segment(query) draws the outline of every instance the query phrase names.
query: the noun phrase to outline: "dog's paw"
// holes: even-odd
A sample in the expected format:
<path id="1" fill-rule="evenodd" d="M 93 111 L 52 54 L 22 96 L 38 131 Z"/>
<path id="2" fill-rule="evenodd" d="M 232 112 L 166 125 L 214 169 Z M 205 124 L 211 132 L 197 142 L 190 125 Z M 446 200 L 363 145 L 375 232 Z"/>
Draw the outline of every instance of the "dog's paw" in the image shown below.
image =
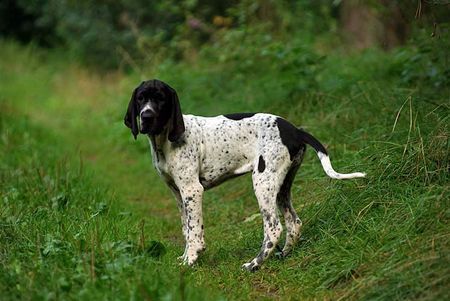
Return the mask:
<path id="1" fill-rule="evenodd" d="M 184 251 L 182 255 L 177 257 L 177 260 L 181 262 L 182 263 L 184 262 L 187 255 L 186 256 L 187 252 L 187 247 L 186 245 Z"/>
<path id="2" fill-rule="evenodd" d="M 254 272 L 258 270 L 259 269 L 259 265 L 256 264 L 252 262 L 248 262 L 248 263 L 243 264 L 241 268 L 244 270 L 245 270 L 249 272 Z"/>
<path id="3" fill-rule="evenodd" d="M 196 249 L 192 250 L 193 249 L 187 249 L 187 250 L 182 258 L 183 262 L 182 263 L 183 265 L 192 266 L 197 260 L 200 254 L 205 250 L 205 246 L 201 246 Z"/>
<path id="4" fill-rule="evenodd" d="M 196 262 L 198 258 L 198 256 L 187 256 L 182 260 L 184 261 L 180 264 L 187 266 L 193 266 Z"/>

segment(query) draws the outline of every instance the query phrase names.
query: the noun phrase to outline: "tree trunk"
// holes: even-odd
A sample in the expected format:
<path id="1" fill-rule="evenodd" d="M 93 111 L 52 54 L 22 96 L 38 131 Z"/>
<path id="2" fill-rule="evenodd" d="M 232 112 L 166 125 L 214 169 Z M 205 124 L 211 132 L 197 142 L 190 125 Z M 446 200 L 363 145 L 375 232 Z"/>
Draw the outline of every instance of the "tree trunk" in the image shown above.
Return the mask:
<path id="1" fill-rule="evenodd" d="M 354 0 L 344 0 L 340 7 L 340 27 L 342 35 L 347 44 L 356 49 L 364 49 L 377 46 L 387 50 L 400 45 L 404 43 L 408 37 L 409 27 L 402 11 L 396 2 L 388 0 L 378 0 L 373 2 L 369 2 Z"/>

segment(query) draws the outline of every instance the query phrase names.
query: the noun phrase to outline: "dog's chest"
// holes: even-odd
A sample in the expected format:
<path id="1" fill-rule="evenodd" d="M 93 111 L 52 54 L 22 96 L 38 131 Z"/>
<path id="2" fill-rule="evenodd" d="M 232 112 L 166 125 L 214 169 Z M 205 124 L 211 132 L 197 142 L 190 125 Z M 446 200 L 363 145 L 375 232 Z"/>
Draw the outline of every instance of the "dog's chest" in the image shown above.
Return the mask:
<path id="1" fill-rule="evenodd" d="M 152 153 L 152 158 L 153 164 L 159 175 L 165 182 L 173 182 L 172 177 L 169 172 L 167 162 L 163 152 L 159 151 L 158 151 L 153 155 Z"/>

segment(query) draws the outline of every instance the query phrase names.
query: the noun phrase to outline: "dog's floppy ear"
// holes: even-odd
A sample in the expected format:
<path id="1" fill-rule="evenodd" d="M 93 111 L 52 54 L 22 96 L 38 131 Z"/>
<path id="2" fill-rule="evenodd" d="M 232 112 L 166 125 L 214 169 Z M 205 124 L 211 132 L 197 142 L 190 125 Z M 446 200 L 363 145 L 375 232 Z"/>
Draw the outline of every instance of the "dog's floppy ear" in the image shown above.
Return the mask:
<path id="1" fill-rule="evenodd" d="M 167 86 L 170 94 L 172 111 L 171 114 L 171 118 L 169 122 L 168 129 L 168 138 L 170 142 L 174 142 L 178 140 L 182 135 L 185 131 L 185 127 L 181 110 L 179 100 L 177 94 L 175 90 L 169 86 Z"/>
<path id="2" fill-rule="evenodd" d="M 138 115 L 138 110 L 136 100 L 136 95 L 138 88 L 145 82 L 142 82 L 138 87 L 134 89 L 133 93 L 130 100 L 127 111 L 124 118 L 124 122 L 127 127 L 130 128 L 133 135 L 136 140 L 139 131 L 137 119 Z"/>

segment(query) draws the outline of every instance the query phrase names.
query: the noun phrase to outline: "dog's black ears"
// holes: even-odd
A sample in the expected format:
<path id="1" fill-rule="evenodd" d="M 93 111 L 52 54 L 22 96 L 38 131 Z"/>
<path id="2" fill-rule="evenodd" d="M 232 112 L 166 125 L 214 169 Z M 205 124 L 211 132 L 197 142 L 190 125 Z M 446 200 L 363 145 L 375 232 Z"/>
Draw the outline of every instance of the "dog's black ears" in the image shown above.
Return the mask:
<path id="1" fill-rule="evenodd" d="M 139 131 L 137 118 L 138 116 L 138 110 L 136 100 L 136 95 L 137 91 L 139 88 L 144 82 L 142 82 L 138 87 L 134 89 L 133 93 L 129 102 L 128 108 L 124 118 L 124 122 L 127 127 L 130 128 L 133 135 L 136 140 Z"/>
<path id="2" fill-rule="evenodd" d="M 170 86 L 166 85 L 168 89 L 172 108 L 171 115 L 168 126 L 168 138 L 170 142 L 174 142 L 180 139 L 185 131 L 185 127 L 182 114 L 179 100 L 176 91 L 172 88 Z"/>

